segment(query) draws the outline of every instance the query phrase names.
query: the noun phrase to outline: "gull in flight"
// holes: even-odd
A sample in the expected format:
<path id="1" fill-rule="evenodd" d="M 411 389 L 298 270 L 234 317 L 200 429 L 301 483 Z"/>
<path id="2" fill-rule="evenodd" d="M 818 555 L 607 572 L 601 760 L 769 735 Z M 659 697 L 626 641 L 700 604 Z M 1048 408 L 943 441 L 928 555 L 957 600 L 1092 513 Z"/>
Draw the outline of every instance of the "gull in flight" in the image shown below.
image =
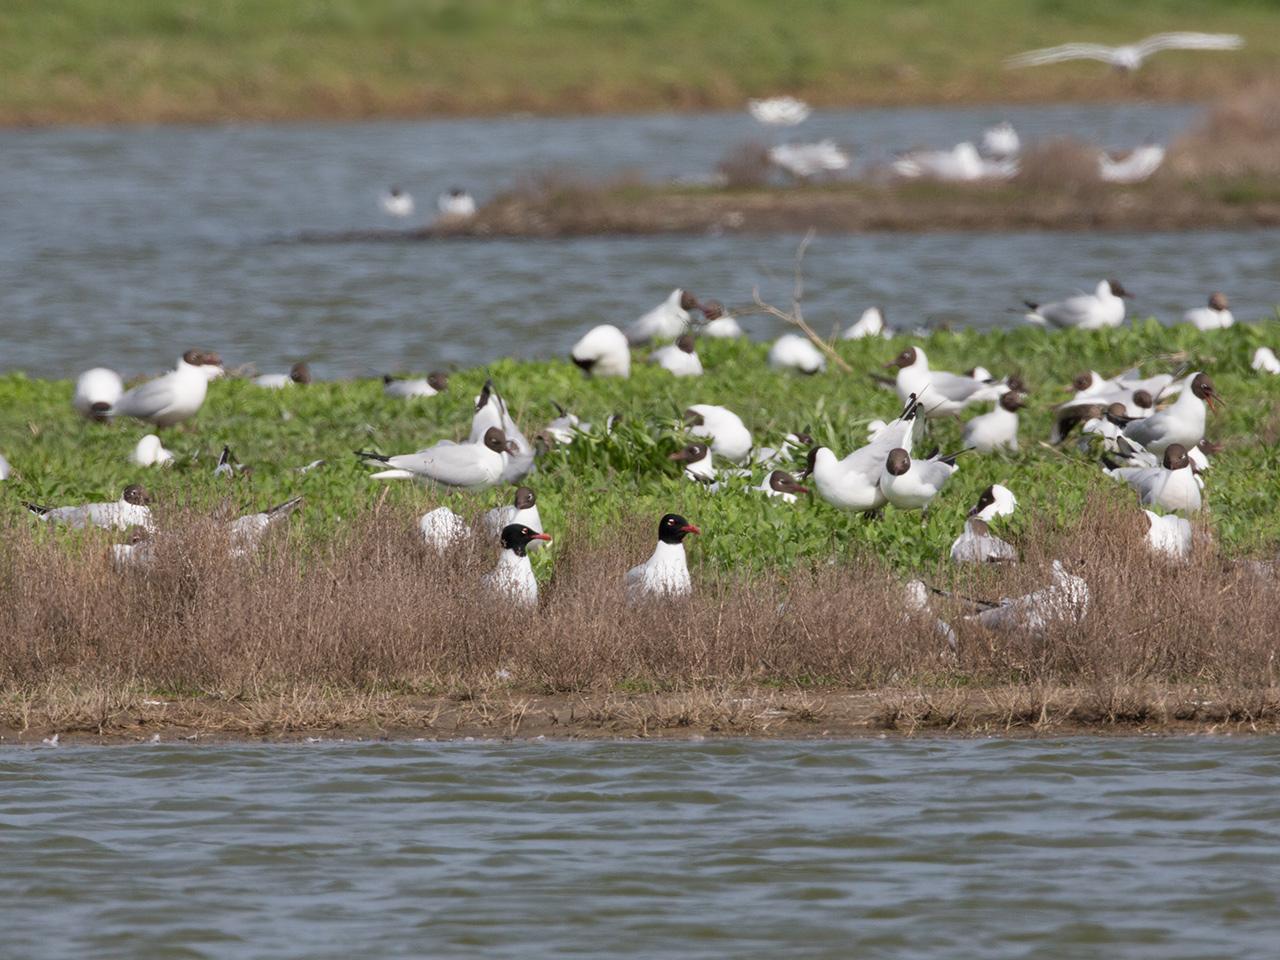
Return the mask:
<path id="1" fill-rule="evenodd" d="M 1129 72 L 1136 71 L 1149 56 L 1164 50 L 1236 50 L 1244 46 L 1243 38 L 1233 34 L 1214 34 L 1191 32 L 1173 32 L 1156 34 L 1132 44 L 1114 47 L 1093 43 L 1073 43 L 1021 53 L 1006 60 L 1006 66 L 1012 68 L 1037 66 L 1079 59 L 1097 60 Z"/>

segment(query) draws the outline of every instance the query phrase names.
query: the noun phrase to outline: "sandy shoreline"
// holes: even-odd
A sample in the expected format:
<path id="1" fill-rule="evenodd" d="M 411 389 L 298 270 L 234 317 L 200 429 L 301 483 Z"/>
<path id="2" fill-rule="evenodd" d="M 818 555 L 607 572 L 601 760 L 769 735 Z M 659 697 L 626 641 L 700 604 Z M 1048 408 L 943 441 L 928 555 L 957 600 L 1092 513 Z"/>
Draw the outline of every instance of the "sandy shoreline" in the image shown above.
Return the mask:
<path id="1" fill-rule="evenodd" d="M 328 698 L 297 692 L 251 701 L 207 697 L 166 701 L 144 698 L 61 715 L 50 705 L 30 704 L 25 728 L 8 709 L 0 730 L 0 745 L 39 745 L 56 733 L 60 744 L 125 744 L 153 741 L 214 743 L 325 740 L 455 740 L 478 739 L 555 740 L 737 738 L 808 739 L 902 736 L 1058 736 L 1229 734 L 1272 734 L 1280 732 L 1280 692 L 1269 690 L 1222 691 L 1185 687 L 1032 688 L 1003 687 L 979 689 L 910 689 L 799 691 L 724 690 L 658 694 L 538 695 L 504 692 L 466 698 L 376 694 Z"/>

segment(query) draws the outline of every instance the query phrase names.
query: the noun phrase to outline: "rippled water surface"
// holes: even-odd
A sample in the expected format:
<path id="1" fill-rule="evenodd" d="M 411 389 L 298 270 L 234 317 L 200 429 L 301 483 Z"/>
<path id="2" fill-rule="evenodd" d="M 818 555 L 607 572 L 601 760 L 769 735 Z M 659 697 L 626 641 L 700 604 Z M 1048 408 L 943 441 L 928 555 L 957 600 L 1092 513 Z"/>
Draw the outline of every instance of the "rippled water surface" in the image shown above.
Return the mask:
<path id="1" fill-rule="evenodd" d="M 0 957 L 94 957 L 744 957 L 1228 958 L 1274 956 L 1280 903 L 1280 757 L 1273 739 L 1156 740 L 617 743 L 415 743 L 6 749 L 0 758 Z"/>
<path id="2" fill-rule="evenodd" d="M 344 376 L 482 363 L 502 355 L 560 356 L 589 323 L 630 321 L 679 284 L 734 305 L 748 303 L 753 285 L 780 302 L 789 294 L 794 236 L 605 237 L 558 241 L 308 244 L 271 242 L 309 230 L 336 231 L 386 225 L 374 202 L 379 189 L 398 181 L 428 209 L 437 191 L 463 182 L 482 199 L 528 175 L 555 168 L 599 176 L 631 171 L 656 179 L 709 171 L 733 144 L 769 137 L 744 114 L 649 117 L 0 131 L 0 211 L 0 370 L 24 369 L 36 375 L 67 376 L 101 362 L 130 373 L 158 371 L 189 346 L 213 346 L 231 363 L 278 369 L 300 356 L 310 358 L 318 376 Z M 1280 300 L 1280 231 L 1181 234 L 875 235 L 821 238 L 807 255 L 807 314 L 824 332 L 878 301 L 903 328 L 948 322 L 991 326 L 1015 321 L 1021 299 L 1050 300 L 1115 274 L 1137 293 L 1135 312 L 1173 317 L 1219 288 L 1230 291 L 1238 317 L 1256 319 Z M 1120 148 L 1151 138 L 1166 141 L 1195 120 L 1192 106 L 1125 106 L 869 110 L 819 114 L 788 137 L 833 137 L 855 146 L 860 161 L 875 162 L 912 145 L 942 146 L 977 136 L 985 125 L 1009 116 L 1028 140 L 1066 132 Z M 772 321 L 756 315 L 745 324 L 755 337 L 777 335 Z"/>

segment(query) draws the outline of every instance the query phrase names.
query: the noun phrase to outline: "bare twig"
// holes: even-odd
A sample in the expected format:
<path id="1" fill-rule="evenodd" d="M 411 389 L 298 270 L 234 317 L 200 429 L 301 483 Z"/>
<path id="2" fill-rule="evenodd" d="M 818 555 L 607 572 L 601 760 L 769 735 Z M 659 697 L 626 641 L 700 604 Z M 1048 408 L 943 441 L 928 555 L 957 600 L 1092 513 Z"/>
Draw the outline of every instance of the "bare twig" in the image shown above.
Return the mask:
<path id="1" fill-rule="evenodd" d="M 832 345 L 820 337 L 807 323 L 803 317 L 801 303 L 803 296 L 803 280 L 802 263 L 804 255 L 814 235 L 812 227 L 799 245 L 796 252 L 792 307 L 790 311 L 784 311 L 766 302 L 761 298 L 758 287 L 753 288 L 753 301 L 758 308 L 780 320 L 798 327 L 813 344 L 831 359 L 838 368 L 845 372 L 852 373 L 854 369 L 839 356 Z"/>

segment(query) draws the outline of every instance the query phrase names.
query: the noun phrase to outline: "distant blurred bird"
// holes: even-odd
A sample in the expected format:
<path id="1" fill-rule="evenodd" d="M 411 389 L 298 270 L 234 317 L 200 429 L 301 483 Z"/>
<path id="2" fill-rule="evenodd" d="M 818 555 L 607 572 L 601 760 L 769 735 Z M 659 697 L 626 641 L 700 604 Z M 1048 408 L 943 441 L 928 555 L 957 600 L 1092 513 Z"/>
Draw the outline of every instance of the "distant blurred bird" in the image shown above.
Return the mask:
<path id="1" fill-rule="evenodd" d="M 811 375 L 824 371 L 826 364 L 825 356 L 805 337 L 794 334 L 784 334 L 775 341 L 768 354 L 768 363 L 771 368 L 780 370 L 793 369 L 803 374 Z"/>
<path id="2" fill-rule="evenodd" d="M 102 422 L 107 422 L 109 412 L 124 393 L 123 383 L 119 374 L 108 368 L 96 367 L 82 373 L 78 379 L 73 399 L 73 406 L 84 417 Z"/>
<path id="3" fill-rule="evenodd" d="M 1236 50 L 1244 46 L 1244 39 L 1238 35 L 1189 32 L 1173 32 L 1153 35 L 1133 44 L 1113 47 L 1092 43 L 1072 43 L 1029 51 L 1009 58 L 1005 61 L 1006 67 L 1015 68 L 1044 65 L 1078 59 L 1098 60 L 1125 71 L 1136 71 L 1145 59 L 1162 50 Z"/>
<path id="4" fill-rule="evenodd" d="M 769 162 L 799 179 L 808 179 L 821 173 L 838 171 L 847 169 L 850 164 L 850 156 L 831 139 L 826 139 L 813 143 L 794 143 L 780 144 L 771 148 L 768 152 Z"/>
<path id="5" fill-rule="evenodd" d="M 809 105 L 799 99 L 788 96 L 760 99 L 752 99 L 748 101 L 748 109 L 752 117 L 761 124 L 773 126 L 794 126 L 806 120 L 812 111 Z"/>
<path id="6" fill-rule="evenodd" d="M 1123 183 L 1136 183 L 1146 180 L 1154 174 L 1162 164 L 1165 157 L 1165 148 L 1157 144 L 1148 144 L 1134 149 L 1123 155 L 1112 156 L 1105 152 L 1100 152 L 1098 158 L 1098 169 L 1099 177 L 1106 182 Z"/>
<path id="7" fill-rule="evenodd" d="M 982 153 L 994 159 L 1001 160 L 1007 160 L 1017 157 L 1020 152 L 1021 143 L 1019 136 L 1013 126 L 1006 120 L 985 130 L 982 135 L 981 148 Z"/>
<path id="8" fill-rule="evenodd" d="M 437 210 L 442 218 L 457 220 L 468 219 L 475 216 L 477 208 L 474 198 L 465 190 L 455 186 L 445 193 L 440 194 L 437 199 Z"/>
<path id="9" fill-rule="evenodd" d="M 277 373 L 265 374 L 254 377 L 252 382 L 257 386 L 268 389 L 282 389 L 294 384 L 304 385 L 313 381 L 309 366 L 304 360 L 293 363 L 288 373 Z"/>
<path id="10" fill-rule="evenodd" d="M 887 326 L 883 309 L 877 306 L 872 306 L 865 309 L 858 320 L 842 334 L 842 339 L 850 340 L 874 337 L 890 338 L 892 333 Z"/>
<path id="11" fill-rule="evenodd" d="M 1207 306 L 1192 309 L 1186 312 L 1183 317 L 1183 321 L 1194 325 L 1198 330 L 1205 331 L 1221 329 L 1226 329 L 1234 324 L 1234 318 L 1230 310 L 1228 296 L 1223 292 L 1213 292 L 1209 298 Z"/>
<path id="12" fill-rule="evenodd" d="M 406 218 L 413 215 L 415 208 L 414 198 L 397 186 L 393 186 L 379 197 L 380 205 L 386 214 L 399 218 Z"/>
<path id="13" fill-rule="evenodd" d="M 899 156 L 892 164 L 892 170 L 898 176 L 911 179 L 920 178 L 964 182 L 988 179 L 1008 179 L 1016 175 L 1018 168 L 1016 159 L 995 160 L 982 157 L 973 143 L 965 141 L 948 150 L 917 151 Z"/>

